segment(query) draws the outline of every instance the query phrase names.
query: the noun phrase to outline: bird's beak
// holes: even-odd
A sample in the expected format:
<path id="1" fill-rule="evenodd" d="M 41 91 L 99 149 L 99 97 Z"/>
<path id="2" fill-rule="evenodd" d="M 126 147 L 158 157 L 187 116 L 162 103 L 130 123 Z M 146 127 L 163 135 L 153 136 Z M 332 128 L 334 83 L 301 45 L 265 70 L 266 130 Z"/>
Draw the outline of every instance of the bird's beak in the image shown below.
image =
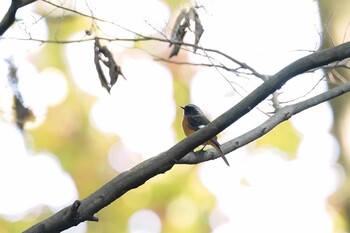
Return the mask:
<path id="1" fill-rule="evenodd" d="M 179 106 L 183 109 L 185 109 L 185 106 Z"/>

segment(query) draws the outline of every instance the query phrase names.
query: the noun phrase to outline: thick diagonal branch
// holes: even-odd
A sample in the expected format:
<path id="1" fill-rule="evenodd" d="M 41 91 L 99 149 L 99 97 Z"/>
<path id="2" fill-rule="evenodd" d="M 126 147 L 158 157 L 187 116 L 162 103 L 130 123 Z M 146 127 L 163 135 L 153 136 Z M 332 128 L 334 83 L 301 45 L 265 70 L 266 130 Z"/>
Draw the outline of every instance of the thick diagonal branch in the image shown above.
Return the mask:
<path id="1" fill-rule="evenodd" d="M 181 141 L 166 151 L 152 158 L 141 163 L 128 171 L 124 172 L 120 174 L 108 183 L 92 194 L 79 202 L 81 204 L 74 211 L 74 216 L 70 215 L 68 220 L 66 215 L 72 207 L 67 207 L 54 215 L 25 231 L 26 233 L 35 232 L 58 232 L 80 223 L 86 220 L 94 220 L 94 214 L 130 190 L 138 187 L 156 175 L 164 173 L 172 168 L 174 164 L 194 149 L 219 133 L 225 129 L 247 113 L 265 99 L 272 93 L 282 87 L 287 81 L 296 76 L 314 68 L 323 66 L 332 62 L 341 60 L 350 57 L 350 42 L 338 46 L 320 51 L 302 58 L 289 65 L 267 80 L 240 102 L 206 126 Z"/>

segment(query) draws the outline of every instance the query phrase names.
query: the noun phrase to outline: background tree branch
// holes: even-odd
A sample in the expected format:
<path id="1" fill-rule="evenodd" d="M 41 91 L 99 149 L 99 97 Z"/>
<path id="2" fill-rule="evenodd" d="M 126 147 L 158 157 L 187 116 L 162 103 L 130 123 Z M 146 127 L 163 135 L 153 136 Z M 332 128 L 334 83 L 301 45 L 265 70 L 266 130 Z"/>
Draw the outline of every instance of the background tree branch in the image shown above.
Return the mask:
<path id="1" fill-rule="evenodd" d="M 11 4 L 7 12 L 0 22 L 0 36 L 2 36 L 7 30 L 15 21 L 15 16 L 18 9 L 36 1 L 37 0 L 12 0 Z"/>
<path id="2" fill-rule="evenodd" d="M 77 225 L 81 222 L 88 220 L 97 221 L 97 218 L 93 215 L 130 190 L 138 187 L 156 175 L 164 173 L 169 170 L 186 155 L 198 146 L 219 133 L 225 129 L 247 113 L 264 100 L 271 94 L 283 86 L 287 81 L 296 76 L 312 69 L 326 65 L 335 61 L 339 61 L 344 59 L 350 57 L 350 42 L 338 46 L 313 53 L 292 63 L 268 79 L 245 98 L 233 107 L 205 127 L 179 142 L 168 150 L 139 164 L 133 168 L 120 174 L 101 188 L 84 199 L 80 201 L 76 201 L 72 206 L 68 206 L 52 216 L 28 229 L 24 232 L 58 232 L 73 226 Z M 281 122 L 287 119 L 292 115 L 297 113 L 320 102 L 320 96 L 309 99 L 308 103 L 286 107 L 281 110 L 267 122 L 273 126 L 275 118 L 282 118 Z M 348 83 L 337 89 L 323 94 L 324 102 L 327 98 L 332 98 L 348 90 Z M 268 131 L 268 124 L 262 127 L 255 129 L 255 137 L 259 137 Z M 223 151 L 227 153 L 230 149 L 225 146 Z"/>

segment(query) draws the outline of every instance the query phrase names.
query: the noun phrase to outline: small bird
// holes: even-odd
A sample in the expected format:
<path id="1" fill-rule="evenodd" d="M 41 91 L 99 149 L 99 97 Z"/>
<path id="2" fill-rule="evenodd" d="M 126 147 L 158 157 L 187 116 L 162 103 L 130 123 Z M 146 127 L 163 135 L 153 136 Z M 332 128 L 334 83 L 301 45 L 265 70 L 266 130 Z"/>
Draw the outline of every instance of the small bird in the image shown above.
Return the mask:
<path id="1" fill-rule="evenodd" d="M 183 129 L 186 136 L 190 135 L 194 132 L 205 126 L 211 122 L 208 119 L 203 113 L 200 108 L 193 104 L 189 104 L 185 106 L 179 106 L 184 110 L 184 114 L 182 124 Z M 214 137 L 203 144 L 204 146 L 202 149 L 208 144 L 214 147 L 219 155 L 221 156 L 225 163 L 230 167 L 229 163 L 220 148 L 220 145 L 218 141 L 216 136 Z"/>

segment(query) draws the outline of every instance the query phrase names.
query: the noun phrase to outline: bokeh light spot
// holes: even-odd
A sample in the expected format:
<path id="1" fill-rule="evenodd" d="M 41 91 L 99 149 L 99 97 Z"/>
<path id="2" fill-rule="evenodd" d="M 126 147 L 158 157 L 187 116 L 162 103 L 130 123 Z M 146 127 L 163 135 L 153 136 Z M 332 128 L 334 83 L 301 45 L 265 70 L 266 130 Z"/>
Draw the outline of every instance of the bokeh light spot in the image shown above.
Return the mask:
<path id="1" fill-rule="evenodd" d="M 160 233 L 161 231 L 161 222 L 159 216 L 153 211 L 144 209 L 138 211 L 131 216 L 129 220 L 129 227 L 130 233 Z"/>
<path id="2" fill-rule="evenodd" d="M 181 229 L 190 227 L 196 220 L 198 216 L 197 209 L 197 208 L 193 202 L 189 199 L 185 197 L 179 197 L 171 202 L 167 208 L 166 217 L 173 227 L 179 228 Z"/>

